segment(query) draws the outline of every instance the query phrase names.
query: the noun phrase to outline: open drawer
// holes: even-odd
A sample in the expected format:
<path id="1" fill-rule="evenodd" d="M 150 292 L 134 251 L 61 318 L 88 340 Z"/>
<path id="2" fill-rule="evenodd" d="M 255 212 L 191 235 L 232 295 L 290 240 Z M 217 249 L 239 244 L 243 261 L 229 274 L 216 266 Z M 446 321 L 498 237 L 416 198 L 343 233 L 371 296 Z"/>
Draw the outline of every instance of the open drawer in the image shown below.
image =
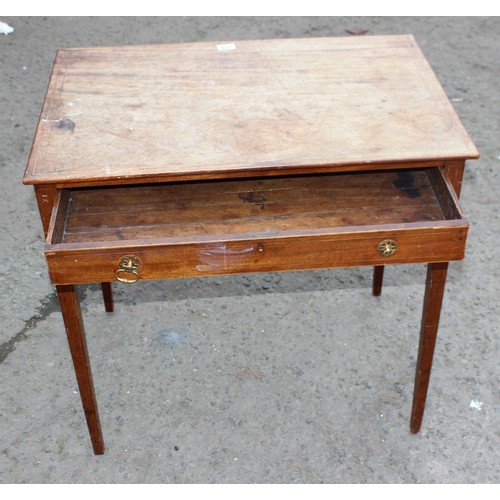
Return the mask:
<path id="1" fill-rule="evenodd" d="M 462 259 L 464 255 L 468 224 L 461 212 L 453 189 L 445 174 L 438 167 L 432 168 L 277 177 L 69 189 L 59 190 L 52 216 L 45 251 L 51 281 L 55 284 L 70 284 L 112 281 L 134 282 L 140 279 L 159 279 L 235 273 L 244 273 L 355 266 L 450 261 Z"/>

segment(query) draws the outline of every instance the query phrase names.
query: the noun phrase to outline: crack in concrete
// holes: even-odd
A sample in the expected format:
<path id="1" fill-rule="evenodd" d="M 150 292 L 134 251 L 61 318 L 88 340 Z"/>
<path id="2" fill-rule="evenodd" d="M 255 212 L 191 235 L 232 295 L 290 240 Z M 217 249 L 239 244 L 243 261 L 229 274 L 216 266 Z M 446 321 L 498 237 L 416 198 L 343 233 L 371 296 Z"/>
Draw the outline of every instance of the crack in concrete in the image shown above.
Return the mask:
<path id="1" fill-rule="evenodd" d="M 7 341 L 1 344 L 0 345 L 0 364 L 4 362 L 7 357 L 13 352 L 17 343 L 28 338 L 27 333 L 30 330 L 34 329 L 38 324 L 40 322 L 46 319 L 51 313 L 60 311 L 59 301 L 55 292 L 54 292 L 41 299 L 41 304 L 37 309 L 38 313 L 32 316 L 30 319 L 26 320 L 24 328 Z M 79 294 L 80 303 L 84 301 L 87 295 L 87 291 L 84 287 L 80 287 Z"/>
<path id="2" fill-rule="evenodd" d="M 24 328 L 8 340 L 0 345 L 0 364 L 4 362 L 7 357 L 14 351 L 17 343 L 27 339 L 27 332 L 35 328 L 39 322 L 44 320 L 53 312 L 59 310 L 59 303 L 56 294 L 52 293 L 41 300 L 41 305 L 37 308 L 38 312 L 25 322 Z"/>

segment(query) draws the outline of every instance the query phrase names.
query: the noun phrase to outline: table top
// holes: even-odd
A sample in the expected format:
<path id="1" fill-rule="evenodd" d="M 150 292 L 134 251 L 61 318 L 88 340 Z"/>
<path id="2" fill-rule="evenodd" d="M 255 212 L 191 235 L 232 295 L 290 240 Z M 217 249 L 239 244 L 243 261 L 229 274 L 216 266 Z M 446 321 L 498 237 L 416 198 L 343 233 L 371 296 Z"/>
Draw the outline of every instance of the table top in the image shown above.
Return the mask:
<path id="1" fill-rule="evenodd" d="M 276 173 L 343 170 L 362 165 L 375 168 L 385 164 L 417 164 L 421 162 L 478 158 L 478 153 L 412 35 L 287 39 L 62 49 L 58 51 L 24 178 L 26 184 L 56 184 L 61 186 L 227 177 Z"/>

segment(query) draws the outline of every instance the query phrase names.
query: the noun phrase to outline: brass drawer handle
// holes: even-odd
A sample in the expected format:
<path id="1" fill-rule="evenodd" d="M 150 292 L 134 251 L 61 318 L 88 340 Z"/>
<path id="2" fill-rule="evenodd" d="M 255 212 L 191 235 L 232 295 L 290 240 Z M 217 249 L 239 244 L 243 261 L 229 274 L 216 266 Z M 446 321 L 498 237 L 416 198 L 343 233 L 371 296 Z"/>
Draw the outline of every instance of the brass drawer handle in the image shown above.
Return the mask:
<path id="1" fill-rule="evenodd" d="M 137 282 L 140 278 L 139 272 L 142 267 L 142 262 L 138 257 L 134 256 L 124 256 L 120 258 L 118 263 L 119 269 L 115 273 L 115 278 L 119 281 L 123 283 L 129 284 Z"/>
<path id="2" fill-rule="evenodd" d="M 396 241 L 389 239 L 387 239 L 382 241 L 377 245 L 377 249 L 378 253 L 382 256 L 390 256 L 394 255 L 397 251 L 398 249 L 398 245 Z"/>

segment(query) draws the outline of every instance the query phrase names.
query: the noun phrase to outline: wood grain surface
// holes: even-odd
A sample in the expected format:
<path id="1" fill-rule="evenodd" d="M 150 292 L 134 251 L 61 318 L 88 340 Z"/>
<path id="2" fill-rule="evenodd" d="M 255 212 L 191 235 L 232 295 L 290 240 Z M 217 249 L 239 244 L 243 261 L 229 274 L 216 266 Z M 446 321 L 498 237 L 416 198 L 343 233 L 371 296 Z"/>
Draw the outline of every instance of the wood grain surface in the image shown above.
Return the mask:
<path id="1" fill-rule="evenodd" d="M 291 233 L 343 227 L 409 223 L 446 220 L 454 215 L 445 216 L 425 170 L 411 171 L 400 171 L 339 174 L 188 183 L 175 183 L 63 191 L 62 198 L 67 197 L 67 208 L 61 207 L 56 225 L 60 230 L 52 239 L 66 243 L 95 242 L 172 238 L 185 239 L 201 237 L 206 239 L 249 234 L 264 236 L 275 233 Z M 443 191 L 438 199 L 447 200 L 447 193 Z"/>
<path id="2" fill-rule="evenodd" d="M 284 169 L 300 172 L 356 168 L 366 165 L 455 160 L 479 157 L 477 152 L 412 35 L 391 36 L 287 39 L 159 45 L 63 49 L 58 52 L 24 179 L 25 183 L 66 185 L 133 182 L 142 179 L 191 179 L 248 175 L 274 175 Z"/>

